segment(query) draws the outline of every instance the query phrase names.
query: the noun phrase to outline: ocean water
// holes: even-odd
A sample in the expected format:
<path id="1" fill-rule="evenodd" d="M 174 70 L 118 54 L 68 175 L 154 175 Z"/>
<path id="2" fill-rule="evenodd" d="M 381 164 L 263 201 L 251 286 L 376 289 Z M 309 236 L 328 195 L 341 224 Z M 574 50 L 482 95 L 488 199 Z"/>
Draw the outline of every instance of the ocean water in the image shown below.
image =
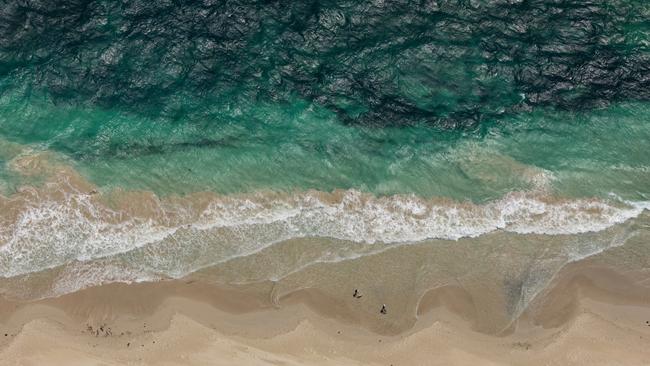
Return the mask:
<path id="1" fill-rule="evenodd" d="M 650 207 L 650 6 L 644 1 L 343 1 L 258 2 L 192 1 L 8 1 L 0 9 L 0 278 L 7 283 L 32 276 L 42 285 L 20 290 L 23 297 L 53 296 L 101 283 L 183 277 L 211 268 L 215 280 L 230 283 L 278 281 L 323 265 L 377 256 L 400 247 L 442 247 L 450 261 L 483 254 L 485 269 L 494 266 L 501 250 L 514 254 L 512 268 L 536 267 L 535 281 L 528 277 L 511 303 L 526 304 L 563 264 L 619 246 L 648 230 L 640 219 Z M 404 260 L 396 271 L 417 272 L 424 267 Z M 248 265 L 226 269 L 255 257 L 260 268 Z M 506 234 L 507 250 L 493 242 Z M 522 308 L 510 306 L 511 317 Z M 5 293 L 17 290 L 6 284 Z"/>

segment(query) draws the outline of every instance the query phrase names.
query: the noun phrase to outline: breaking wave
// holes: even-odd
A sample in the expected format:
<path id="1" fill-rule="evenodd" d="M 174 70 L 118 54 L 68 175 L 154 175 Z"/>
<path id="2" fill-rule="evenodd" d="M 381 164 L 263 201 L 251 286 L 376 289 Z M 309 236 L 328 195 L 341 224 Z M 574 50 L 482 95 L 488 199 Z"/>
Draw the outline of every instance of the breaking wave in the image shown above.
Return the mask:
<path id="1" fill-rule="evenodd" d="M 290 194 L 258 193 L 249 195 L 186 197 L 179 199 L 162 199 L 149 194 L 129 195 L 127 201 L 135 206 L 150 208 L 142 211 L 111 207 L 102 196 L 78 192 L 44 196 L 33 191 L 24 197 L 13 199 L 3 220 L 6 224 L 0 235 L 0 277 L 11 277 L 39 271 L 72 262 L 96 260 L 171 241 L 181 242 L 184 251 L 189 253 L 208 252 L 214 262 L 250 254 L 275 243 L 296 238 L 323 237 L 371 245 L 376 244 L 393 245 L 433 239 L 456 240 L 465 237 L 475 237 L 498 230 L 524 234 L 576 234 L 599 231 L 637 216 L 650 207 L 650 202 L 628 202 L 620 200 L 578 199 L 562 199 L 536 193 L 513 192 L 500 199 L 481 204 L 440 199 L 427 199 L 406 195 L 380 197 L 354 190 L 330 192 L 309 191 Z M 186 268 L 180 252 L 177 266 Z"/>

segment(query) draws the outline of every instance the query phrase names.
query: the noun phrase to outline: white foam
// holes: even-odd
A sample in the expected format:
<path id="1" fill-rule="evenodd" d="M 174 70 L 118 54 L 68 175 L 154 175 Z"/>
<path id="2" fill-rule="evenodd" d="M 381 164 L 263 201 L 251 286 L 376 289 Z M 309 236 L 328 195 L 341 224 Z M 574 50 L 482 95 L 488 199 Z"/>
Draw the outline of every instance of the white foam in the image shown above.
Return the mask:
<path id="1" fill-rule="evenodd" d="M 24 208 L 11 228 L 0 245 L 0 276 L 10 277 L 54 267 L 73 261 L 85 261 L 125 252 L 164 239 L 177 229 L 158 224 L 152 220 L 133 217 L 124 218 L 123 213 L 112 211 L 93 202 L 87 194 L 66 194 L 63 200 L 48 200 L 38 201 Z"/>
<path id="2" fill-rule="evenodd" d="M 255 202 L 249 199 L 242 201 L 235 199 L 222 201 L 207 208 L 196 226 L 205 229 L 219 227 L 243 227 L 251 225 L 266 225 L 281 223 L 284 231 L 295 236 L 319 236 L 366 243 L 382 242 L 387 243 L 410 242 L 431 239 L 455 239 L 478 236 L 498 229 L 525 234 L 575 234 L 602 230 L 637 216 L 650 206 L 649 202 L 619 202 L 615 205 L 594 199 L 553 201 L 525 193 L 512 193 L 499 200 L 481 205 L 462 203 L 428 201 L 410 196 L 374 197 L 350 189 L 344 193 L 340 201 L 331 203 L 321 200 L 314 193 L 297 194 L 290 200 L 265 201 Z"/>
<path id="3" fill-rule="evenodd" d="M 599 231 L 637 216 L 650 207 L 650 202 L 629 202 L 613 199 L 609 201 L 590 199 L 556 199 L 532 193 L 513 192 L 498 200 L 482 204 L 464 203 L 445 200 L 428 200 L 413 196 L 398 196 L 378 197 L 352 190 L 330 194 L 319 192 L 304 192 L 285 196 L 258 194 L 245 197 L 217 197 L 200 213 L 192 215 L 195 219 L 190 230 L 185 225 L 170 226 L 166 221 L 127 215 L 102 206 L 85 194 L 66 194 L 64 199 L 50 199 L 38 200 L 23 209 L 15 222 L 3 230 L 0 245 L 0 277 L 11 277 L 58 266 L 76 261 L 83 262 L 112 256 L 170 240 L 175 241 L 176 252 L 171 251 L 154 254 L 173 258 L 160 258 L 160 267 L 150 255 L 150 268 L 177 274 L 190 272 L 204 266 L 255 252 L 280 241 L 304 237 L 326 237 L 367 244 L 380 242 L 385 244 L 416 242 L 428 239 L 457 239 L 465 237 L 474 237 L 498 230 L 527 234 L 574 234 Z M 179 230 L 189 230 L 198 234 L 190 238 L 179 236 Z M 184 262 L 184 253 L 193 253 L 193 258 Z"/>

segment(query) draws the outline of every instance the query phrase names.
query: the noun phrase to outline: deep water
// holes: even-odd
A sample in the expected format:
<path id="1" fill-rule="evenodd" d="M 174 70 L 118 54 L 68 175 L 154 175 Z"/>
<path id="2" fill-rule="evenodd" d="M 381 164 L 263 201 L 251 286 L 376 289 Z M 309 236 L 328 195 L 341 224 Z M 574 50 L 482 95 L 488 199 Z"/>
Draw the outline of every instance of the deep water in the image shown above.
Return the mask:
<path id="1" fill-rule="evenodd" d="M 490 118 L 543 106 L 574 110 L 605 106 L 618 100 L 650 100 L 650 56 L 648 52 L 649 5 L 644 1 L 625 0 L 409 1 L 46 1 L 5 1 L 0 14 L 0 71 L 6 88 L 26 85 L 28 94 L 38 90 L 51 96 L 53 103 L 77 103 L 122 110 L 176 122 L 210 118 L 210 123 L 229 123 L 219 118 L 218 111 L 246 101 L 279 104 L 292 103 L 296 98 L 315 103 L 335 113 L 342 123 L 376 126 L 400 126 L 424 123 L 442 127 L 471 128 Z"/>

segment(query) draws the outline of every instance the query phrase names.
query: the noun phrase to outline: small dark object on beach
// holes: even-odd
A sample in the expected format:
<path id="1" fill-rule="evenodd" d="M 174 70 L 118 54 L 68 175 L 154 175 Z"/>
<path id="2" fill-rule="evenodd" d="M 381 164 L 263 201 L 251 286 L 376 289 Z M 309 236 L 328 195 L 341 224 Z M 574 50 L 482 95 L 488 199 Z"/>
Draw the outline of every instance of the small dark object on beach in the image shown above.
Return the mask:
<path id="1" fill-rule="evenodd" d="M 360 295 L 358 289 L 355 289 L 353 295 L 354 298 L 358 298 L 357 299 L 362 297 L 362 295 Z"/>
<path id="2" fill-rule="evenodd" d="M 130 341 L 128 344 L 127 342 L 127 347 L 131 346 L 130 345 Z"/>
<path id="3" fill-rule="evenodd" d="M 381 309 L 380 312 L 380 313 L 385 315 L 386 313 L 387 315 L 387 309 L 385 304 L 383 304 Z"/>
<path id="4" fill-rule="evenodd" d="M 5 333 L 4 336 L 7 337 L 8 335 L 8 333 Z"/>

